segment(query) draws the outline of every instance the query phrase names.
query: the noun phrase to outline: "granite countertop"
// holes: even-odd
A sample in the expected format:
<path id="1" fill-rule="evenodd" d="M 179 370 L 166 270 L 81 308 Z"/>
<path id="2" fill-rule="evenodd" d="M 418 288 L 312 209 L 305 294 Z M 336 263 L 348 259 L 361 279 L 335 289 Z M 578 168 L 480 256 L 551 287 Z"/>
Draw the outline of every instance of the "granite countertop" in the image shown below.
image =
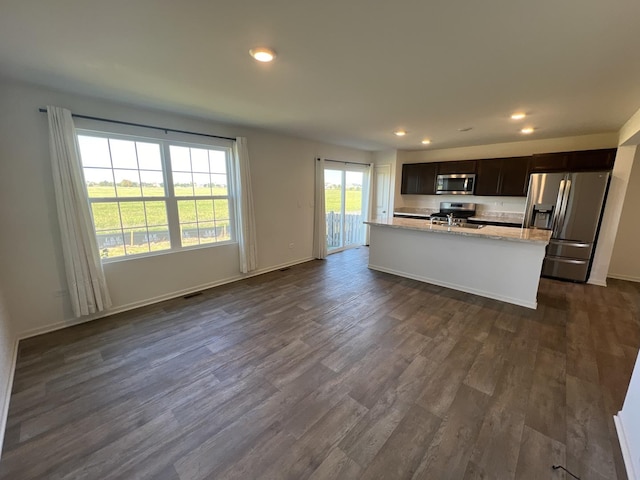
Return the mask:
<path id="1" fill-rule="evenodd" d="M 467 236 L 472 237 L 481 237 L 499 240 L 513 241 L 538 244 L 547 245 L 551 236 L 551 231 L 538 229 L 519 228 L 515 227 L 489 226 L 485 226 L 479 229 L 470 229 L 456 226 L 440 225 L 431 225 L 430 222 L 419 219 L 415 219 L 395 217 L 386 219 L 375 219 L 364 223 L 371 225 L 428 232 L 429 233 L 447 234 Z"/>
<path id="2" fill-rule="evenodd" d="M 500 223 L 507 223 L 522 224 L 524 219 L 524 214 L 520 214 L 508 212 L 487 212 L 483 213 L 479 213 L 472 217 L 470 217 L 470 220 L 481 221 L 493 222 Z"/>

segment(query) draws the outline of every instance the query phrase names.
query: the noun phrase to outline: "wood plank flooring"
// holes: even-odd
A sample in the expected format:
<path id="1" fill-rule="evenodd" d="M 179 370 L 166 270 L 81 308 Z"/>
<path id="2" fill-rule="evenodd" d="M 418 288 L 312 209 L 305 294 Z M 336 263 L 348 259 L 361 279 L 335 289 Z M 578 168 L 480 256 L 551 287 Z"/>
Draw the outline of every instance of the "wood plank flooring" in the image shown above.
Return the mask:
<path id="1" fill-rule="evenodd" d="M 552 464 L 563 464 L 584 480 L 626 479 L 612 417 L 621 408 L 640 343 L 640 284 L 611 280 L 608 288 L 542 279 L 537 312 L 522 308 L 366 269 L 368 250 L 364 247 L 210 290 L 190 299 L 177 299 L 22 341 L 12 394 L 3 454 L 0 463 L 0 479 L 365 479 L 565 479 L 565 473 L 551 470 Z"/>

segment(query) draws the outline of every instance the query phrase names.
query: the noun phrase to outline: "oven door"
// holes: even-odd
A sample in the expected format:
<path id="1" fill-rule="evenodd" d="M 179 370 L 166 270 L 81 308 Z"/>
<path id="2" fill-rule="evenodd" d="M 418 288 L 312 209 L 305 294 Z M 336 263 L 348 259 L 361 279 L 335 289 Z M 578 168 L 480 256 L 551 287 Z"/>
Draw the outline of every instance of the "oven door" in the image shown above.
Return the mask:
<path id="1" fill-rule="evenodd" d="M 454 174 L 450 175 L 437 175 L 437 181 L 436 194 L 452 194 L 456 195 L 461 194 L 473 194 L 475 183 L 475 174 Z"/>

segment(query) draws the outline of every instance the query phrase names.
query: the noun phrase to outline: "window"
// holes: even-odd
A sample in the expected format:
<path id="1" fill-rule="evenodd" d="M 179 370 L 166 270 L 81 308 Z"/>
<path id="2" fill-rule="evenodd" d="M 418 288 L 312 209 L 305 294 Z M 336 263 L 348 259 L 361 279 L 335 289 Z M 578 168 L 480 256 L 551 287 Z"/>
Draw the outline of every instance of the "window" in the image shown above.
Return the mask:
<path id="1" fill-rule="evenodd" d="M 232 206 L 229 183 L 230 148 L 226 146 L 187 144 L 160 140 L 84 131 L 79 131 L 78 139 L 83 170 L 100 253 L 102 260 L 234 241 Z"/>

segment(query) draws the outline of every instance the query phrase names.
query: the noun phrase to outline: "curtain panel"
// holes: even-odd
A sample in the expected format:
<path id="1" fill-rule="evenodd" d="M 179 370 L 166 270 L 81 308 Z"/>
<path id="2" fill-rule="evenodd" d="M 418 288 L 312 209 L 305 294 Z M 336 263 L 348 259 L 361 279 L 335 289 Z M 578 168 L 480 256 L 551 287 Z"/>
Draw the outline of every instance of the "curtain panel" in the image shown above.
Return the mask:
<path id="1" fill-rule="evenodd" d="M 325 163 L 323 159 L 317 158 L 315 162 L 315 180 L 314 225 L 314 231 L 313 254 L 316 259 L 325 259 L 327 256 L 326 219 L 325 204 L 325 188 L 324 173 Z"/>
<path id="2" fill-rule="evenodd" d="M 49 144 L 54 187 L 68 289 L 73 311 L 76 317 L 87 315 L 104 310 L 112 306 L 101 262 L 88 202 L 73 119 L 70 111 L 59 107 L 47 106 L 49 129 Z"/>
<path id="3" fill-rule="evenodd" d="M 242 273 L 248 273 L 257 269 L 257 249 L 255 216 L 251 184 L 249 157 L 247 143 L 247 139 L 243 137 L 237 137 L 233 147 L 235 169 L 234 167 L 236 201 L 237 235 L 239 250 L 240 269 Z"/>

